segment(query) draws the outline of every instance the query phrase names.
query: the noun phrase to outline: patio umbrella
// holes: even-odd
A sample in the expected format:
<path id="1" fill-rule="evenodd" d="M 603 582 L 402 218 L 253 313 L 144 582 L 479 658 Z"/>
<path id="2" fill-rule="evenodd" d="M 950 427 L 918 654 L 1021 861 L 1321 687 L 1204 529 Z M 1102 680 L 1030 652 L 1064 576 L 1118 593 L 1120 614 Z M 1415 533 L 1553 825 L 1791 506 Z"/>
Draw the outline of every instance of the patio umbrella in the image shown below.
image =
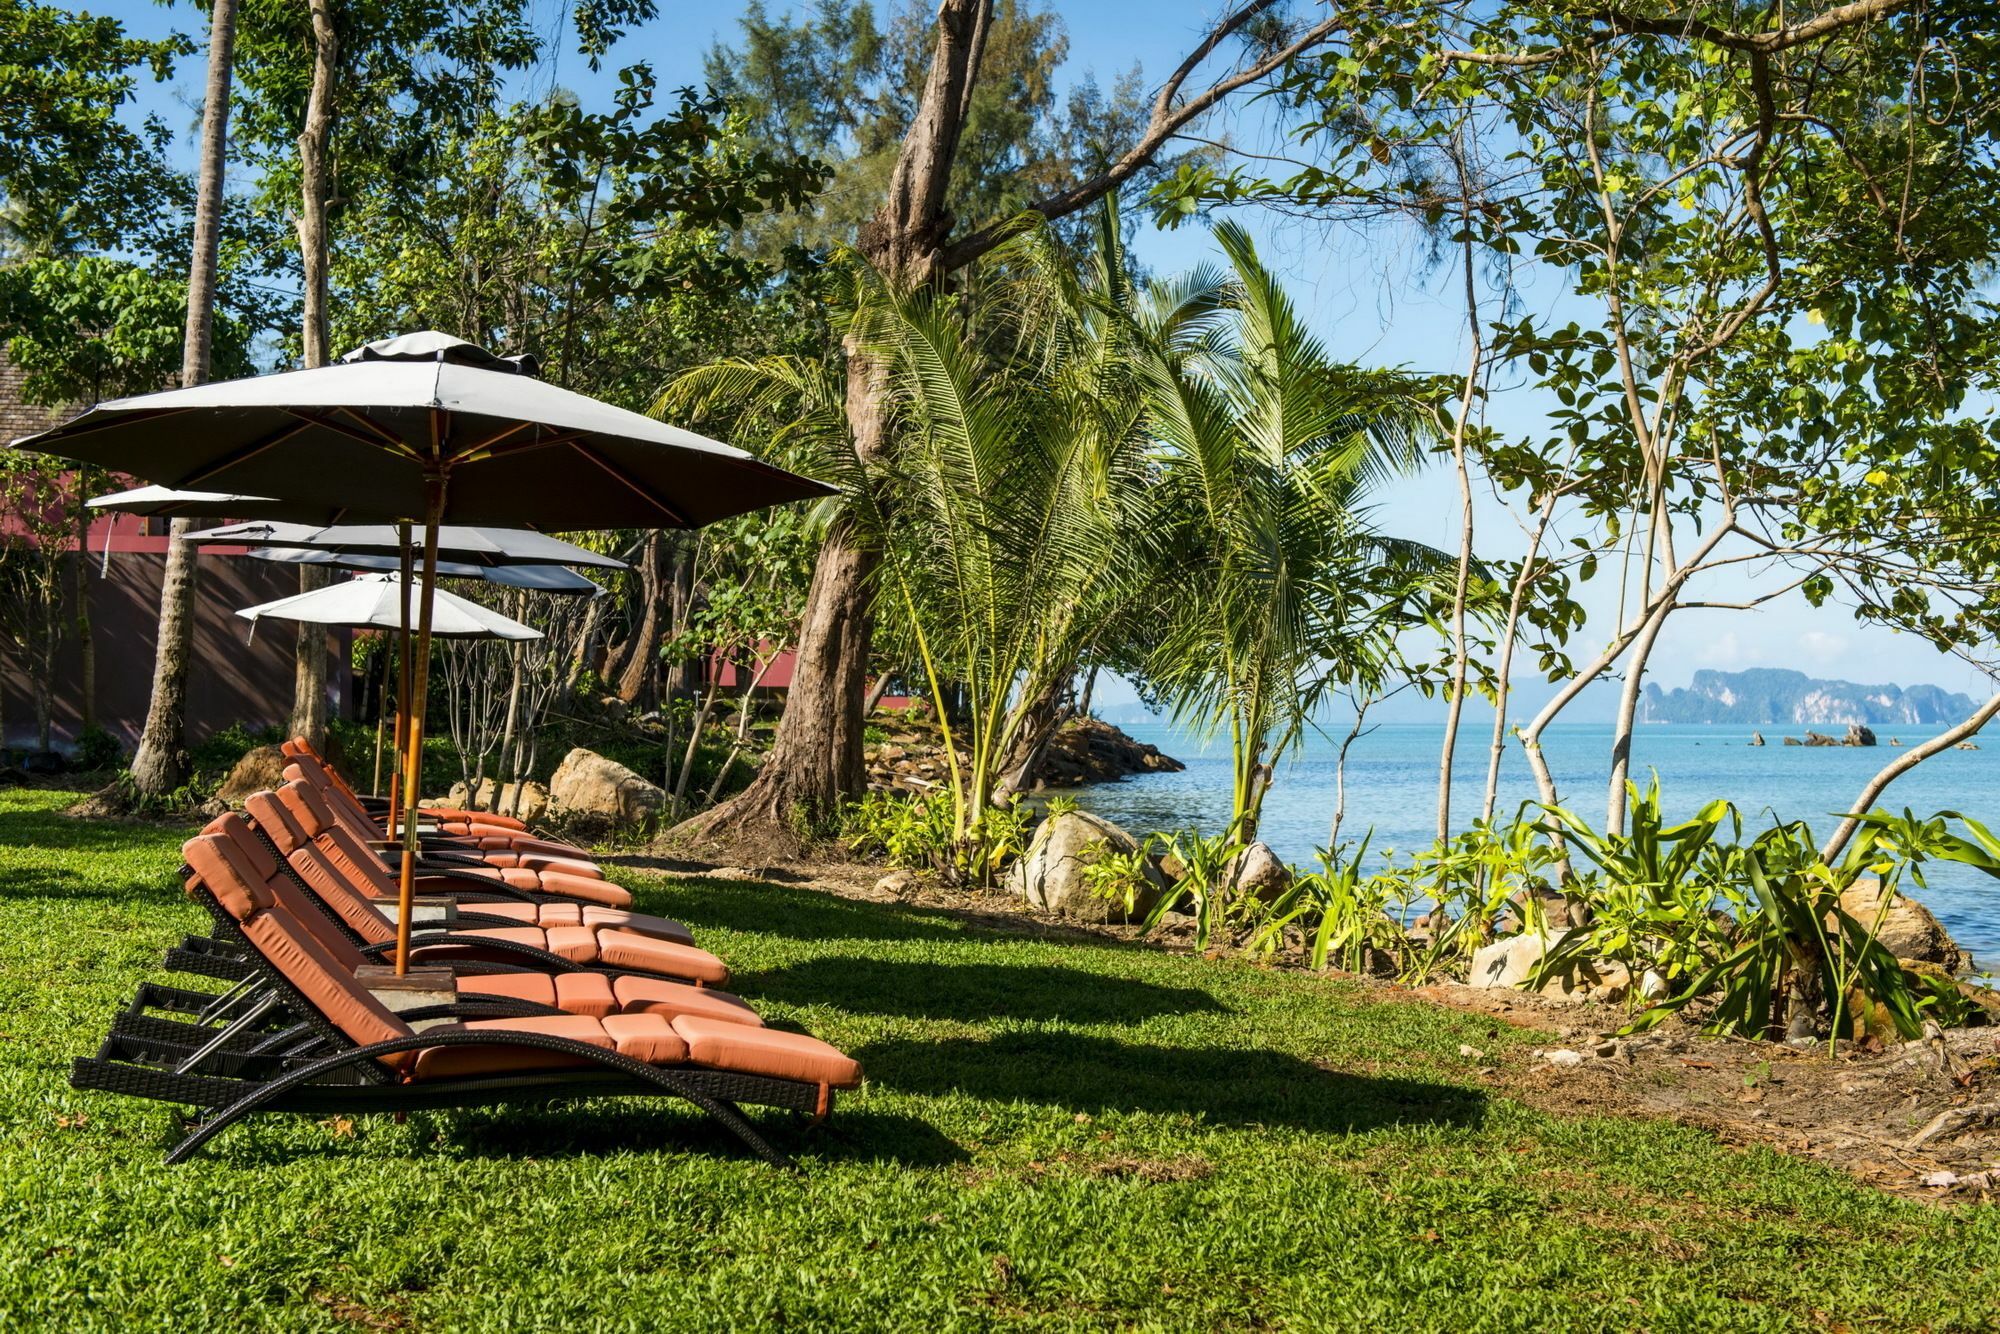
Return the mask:
<path id="1" fill-rule="evenodd" d="M 537 380 L 530 369 L 443 334 L 424 333 L 370 343 L 333 366 L 195 386 L 104 403 L 16 445 L 68 457 L 178 488 L 206 488 L 336 506 L 363 504 L 423 523 L 424 595 L 419 600 L 404 790 L 415 793 L 415 756 L 421 755 L 433 601 L 428 595 L 442 524 L 513 524 L 543 529 L 695 527 L 771 505 L 831 495 L 834 489 L 767 464 L 721 443 Z M 407 967 L 407 928 L 416 857 L 415 822 L 406 819 L 397 968 Z"/>
<path id="2" fill-rule="evenodd" d="M 514 565 L 568 565 L 610 569 L 628 568 L 620 559 L 528 529 L 442 525 L 438 537 L 439 561 L 486 567 Z M 188 533 L 186 540 L 199 544 L 244 544 L 335 552 L 399 555 L 405 544 L 397 524 L 343 524 L 322 526 L 254 520 Z"/>
<path id="3" fill-rule="evenodd" d="M 235 615 L 254 622 L 266 618 L 308 622 L 335 628 L 390 630 L 400 627 L 402 600 L 399 576 L 392 573 L 368 574 L 236 611 Z M 412 592 L 432 600 L 431 637 L 531 640 L 543 637 L 540 631 L 445 590 L 419 587 Z"/>
<path id="4" fill-rule="evenodd" d="M 511 565 L 485 566 L 440 559 L 436 571 L 438 577 L 481 581 L 505 587 L 564 596 L 601 596 L 605 591 L 603 586 L 561 565 Z M 312 565 L 362 571 L 391 571 L 399 569 L 400 557 L 384 553 L 342 552 L 293 547 L 259 547 L 244 553 L 248 558 L 277 563 Z"/>
<path id="5" fill-rule="evenodd" d="M 375 556 L 383 562 L 373 568 L 398 569 L 407 581 L 413 578 L 408 525 L 312 525 L 254 520 L 186 535 L 194 544 L 256 542 L 315 552 L 353 564 L 363 556 Z M 439 528 L 437 572 L 446 573 L 445 566 L 495 570 L 530 561 L 542 566 L 571 565 L 624 569 L 624 561 L 532 530 L 446 525 Z M 396 749 L 403 752 L 403 721 L 409 712 L 411 691 L 409 638 L 411 623 L 406 604 L 404 624 L 398 630 L 397 653 L 399 668 Z M 401 808 L 401 770 L 389 787 L 389 813 L 392 824 Z M 579 592 L 597 587 L 585 581 Z M 517 583 L 510 579 L 496 579 L 492 582 Z"/>
<path id="6" fill-rule="evenodd" d="M 362 508 L 293 501 L 226 492 L 176 490 L 169 487 L 149 485 L 92 498 L 86 502 L 86 509 L 155 517 L 261 519 L 306 525 L 339 524 L 350 518 L 367 520 L 387 517 L 382 508 Z"/>
<path id="7" fill-rule="evenodd" d="M 435 569 L 438 577 L 478 580 L 500 586 L 560 596 L 602 596 L 605 588 L 561 565 L 475 565 L 441 560 Z M 407 562 L 407 552 L 394 555 L 385 552 L 324 550 L 290 547 L 253 548 L 245 553 L 248 558 L 274 562 L 315 565 L 369 571 L 399 570 Z M 409 626 L 407 620 L 397 627 L 395 658 L 407 675 Z M 402 710 L 407 704 L 407 680 L 398 689 L 398 710 L 394 749 L 400 754 L 402 742 Z M 389 816 L 392 828 L 400 810 L 400 771 L 391 781 L 389 792 Z M 373 790 L 380 792 L 381 729 L 379 715 Z M 384 653 L 383 692 L 385 700 L 389 686 L 390 654 Z"/>

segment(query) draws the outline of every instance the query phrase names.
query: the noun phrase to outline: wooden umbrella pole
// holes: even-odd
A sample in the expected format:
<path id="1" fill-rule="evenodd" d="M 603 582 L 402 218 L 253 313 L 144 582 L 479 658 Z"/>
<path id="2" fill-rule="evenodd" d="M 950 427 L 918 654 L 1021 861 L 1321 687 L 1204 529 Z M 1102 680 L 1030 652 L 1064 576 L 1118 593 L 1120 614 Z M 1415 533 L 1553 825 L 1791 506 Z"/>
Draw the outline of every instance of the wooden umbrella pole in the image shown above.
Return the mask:
<path id="1" fill-rule="evenodd" d="M 403 777 L 407 768 L 405 749 L 405 720 L 409 715 L 410 692 L 409 666 L 410 586 L 412 570 L 412 554 L 409 523 L 397 524 L 400 556 L 400 578 L 399 587 L 400 611 L 396 640 L 396 657 L 398 669 L 395 739 L 395 765 L 391 780 L 387 834 L 391 839 L 398 836 Z"/>
<path id="2" fill-rule="evenodd" d="M 377 713 L 371 793 L 379 796 L 382 792 L 382 760 L 384 745 L 385 726 L 390 710 L 390 692 L 393 650 L 393 639 L 386 632 L 381 635 L 382 670 L 377 702 Z"/>
<path id="3" fill-rule="evenodd" d="M 444 500 L 445 478 L 440 474 L 427 479 L 427 501 L 420 591 L 418 606 L 414 660 L 410 666 L 410 710 L 406 729 L 409 750 L 404 788 L 407 800 L 403 829 L 403 855 L 400 868 L 396 956 L 396 974 L 407 973 L 416 863 L 418 858 L 418 832 L 415 812 L 420 786 L 439 529 Z"/>

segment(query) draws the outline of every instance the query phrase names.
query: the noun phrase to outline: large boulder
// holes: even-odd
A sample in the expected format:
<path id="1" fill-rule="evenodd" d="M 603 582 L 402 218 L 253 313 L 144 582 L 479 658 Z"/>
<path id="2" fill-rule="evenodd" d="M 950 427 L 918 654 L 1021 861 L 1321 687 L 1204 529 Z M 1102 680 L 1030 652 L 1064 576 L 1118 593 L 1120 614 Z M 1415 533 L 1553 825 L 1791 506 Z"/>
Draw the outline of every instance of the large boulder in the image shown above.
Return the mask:
<path id="1" fill-rule="evenodd" d="M 1125 903 L 1100 897 L 1088 886 L 1084 871 L 1106 852 L 1130 853 L 1139 847 L 1132 835 L 1100 817 L 1078 810 L 1052 816 L 1041 823 L 1025 852 L 1007 873 L 1007 890 L 1023 899 L 1029 908 L 1062 917 L 1099 922 L 1129 920 Z M 1132 904 L 1129 919 L 1140 919 L 1152 910 L 1164 888 L 1156 870 L 1147 861 L 1144 886 Z"/>
<path id="2" fill-rule="evenodd" d="M 1840 907 L 1865 927 L 1872 927 L 1881 916 L 1877 940 L 1899 959 L 1936 966 L 1953 973 L 1966 966 L 1966 956 L 1925 906 L 1899 893 L 1893 897 L 1884 914 L 1882 886 L 1878 879 L 1857 880 L 1840 897 Z"/>
<path id="3" fill-rule="evenodd" d="M 1234 897 L 1248 893 L 1267 903 L 1274 901 L 1291 887 L 1293 876 L 1291 869 L 1266 843 L 1256 842 L 1249 845 L 1223 865 L 1218 874 L 1219 881 Z"/>
<path id="4" fill-rule="evenodd" d="M 1474 952 L 1466 982 L 1469 986 L 1481 989 L 1514 989 L 1524 987 L 1548 948 L 1562 934 L 1523 933 L 1498 938 Z M 1609 960 L 1582 960 L 1563 974 L 1549 978 L 1538 991 L 1543 998 L 1569 1002 L 1592 1000 L 1611 1002 L 1623 999 L 1631 986 L 1631 977 L 1625 966 Z"/>
<path id="5" fill-rule="evenodd" d="M 277 744 L 258 746 L 244 755 L 216 791 L 214 800 L 233 808 L 240 808 L 247 797 L 258 792 L 274 790 L 284 783 L 283 771 L 288 763 Z"/>
<path id="6" fill-rule="evenodd" d="M 570 751 L 558 767 L 548 787 L 548 812 L 552 817 L 576 829 L 592 832 L 652 831 L 668 801 L 665 791 L 628 768 L 582 747 Z"/>

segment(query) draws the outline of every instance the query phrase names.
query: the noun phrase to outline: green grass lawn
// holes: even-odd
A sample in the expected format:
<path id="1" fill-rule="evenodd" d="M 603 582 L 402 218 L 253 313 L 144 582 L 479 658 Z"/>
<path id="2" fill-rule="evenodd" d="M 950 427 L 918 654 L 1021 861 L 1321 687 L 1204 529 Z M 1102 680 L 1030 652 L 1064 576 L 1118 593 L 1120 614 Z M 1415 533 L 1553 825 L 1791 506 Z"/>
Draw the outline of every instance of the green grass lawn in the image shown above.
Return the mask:
<path id="1" fill-rule="evenodd" d="M 1353 985 L 1112 945 L 1057 944 L 978 931 L 943 913 L 851 902 L 766 883 L 634 880 L 641 907 L 687 920 L 769 1018 L 803 1025 L 858 1056 L 871 1078 L 816 1132 L 764 1115 L 804 1174 L 773 1172 L 681 1104 L 631 1102 L 361 1119 L 349 1127 L 270 1117 L 234 1129 L 188 1166 L 159 1164 L 180 1126 L 175 1108 L 70 1090 L 68 1061 L 96 1048 L 116 1008 L 180 934 L 206 925 L 173 884 L 179 832 L 79 823 L 58 815 L 65 793 L 0 791 L 0 1327 L 580 1329 L 1055 1327 L 1529 1329 L 1991 1328 L 2000 1323 L 2000 1214 L 1903 1203 L 1769 1150 L 1738 1151 L 1666 1122 L 1555 1119 L 1486 1093 L 1458 1047 L 1530 1043 L 1471 1014 L 1377 1000 Z"/>

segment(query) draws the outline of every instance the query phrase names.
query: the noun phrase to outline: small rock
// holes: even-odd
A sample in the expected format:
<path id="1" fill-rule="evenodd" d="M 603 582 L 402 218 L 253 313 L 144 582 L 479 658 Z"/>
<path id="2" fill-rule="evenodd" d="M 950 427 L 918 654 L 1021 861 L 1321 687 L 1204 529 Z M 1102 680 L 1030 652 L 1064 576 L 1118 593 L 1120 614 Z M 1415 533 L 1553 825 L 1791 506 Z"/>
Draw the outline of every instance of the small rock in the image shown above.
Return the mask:
<path id="1" fill-rule="evenodd" d="M 1264 842 L 1255 842 L 1245 848 L 1221 868 L 1219 876 L 1222 883 L 1239 892 L 1247 891 L 1263 902 L 1273 902 L 1291 886 L 1293 876 L 1290 867 Z"/>
<path id="2" fill-rule="evenodd" d="M 666 792 L 625 766 L 579 746 L 570 752 L 558 767 L 549 784 L 549 810 L 555 818 L 596 830 L 621 831 L 635 829 L 650 832 L 667 802 Z"/>
<path id="3" fill-rule="evenodd" d="M 1483 1059 L 1485 1053 L 1469 1044 L 1461 1043 L 1458 1050 L 1461 1057 L 1474 1060 Z"/>
<path id="4" fill-rule="evenodd" d="M 1924 1177 L 1922 1184 L 1927 1187 L 1942 1189 L 1949 1189 L 1959 1184 L 1959 1178 L 1956 1173 L 1948 1170 L 1940 1170 L 1931 1173 Z"/>
<path id="5" fill-rule="evenodd" d="M 1556 1049 L 1540 1052 L 1541 1058 L 1551 1065 L 1564 1068 L 1580 1066 L 1585 1059 L 1582 1053 L 1567 1049 Z"/>
<path id="6" fill-rule="evenodd" d="M 1671 988 L 1664 976 L 1656 970 L 1648 969 L 1641 976 L 1637 989 L 1640 998 L 1650 1001 L 1666 998 L 1670 994 Z"/>
<path id="7" fill-rule="evenodd" d="M 1596 1044 L 1592 1049 L 1595 1056 L 1604 1059 L 1611 1059 L 1616 1058 L 1623 1054 L 1623 1048 L 1621 1043 L 1615 1039 L 1608 1039 Z"/>
<path id="8" fill-rule="evenodd" d="M 1964 966 L 1964 953 L 1925 906 L 1898 892 L 1884 910 L 1882 887 L 1878 879 L 1858 880 L 1840 896 L 1840 908 L 1866 928 L 1875 926 L 1879 916 L 1878 942 L 1900 959 L 1936 965 L 1947 972 L 1955 972 Z"/>
<path id="9" fill-rule="evenodd" d="M 876 892 L 900 897 L 915 888 L 920 883 L 920 878 L 914 870 L 903 868 L 892 871 L 879 879 L 874 886 Z"/>

